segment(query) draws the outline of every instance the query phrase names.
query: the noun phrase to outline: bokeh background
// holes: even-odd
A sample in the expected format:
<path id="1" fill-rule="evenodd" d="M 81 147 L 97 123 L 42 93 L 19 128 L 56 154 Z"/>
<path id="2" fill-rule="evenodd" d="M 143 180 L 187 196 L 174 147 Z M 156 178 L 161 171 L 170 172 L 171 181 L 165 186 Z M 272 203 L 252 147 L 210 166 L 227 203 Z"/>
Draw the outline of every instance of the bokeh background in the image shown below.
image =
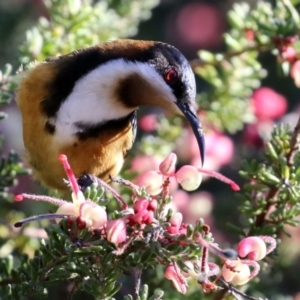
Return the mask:
<path id="1" fill-rule="evenodd" d="M 244 130 L 233 135 L 217 132 L 207 134 L 207 163 L 206 168 L 219 171 L 240 183 L 242 182 L 238 175 L 242 157 L 248 159 L 253 157 L 260 158 L 264 143 L 268 138 L 275 122 L 287 121 L 294 125 L 300 112 L 299 99 L 300 93 L 291 79 L 278 76 L 275 57 L 270 54 L 263 54 L 259 59 L 268 72 L 268 76 L 262 81 L 262 88 L 254 92 L 252 99 L 257 121 L 245 126 Z M 153 9 L 151 18 L 142 22 L 139 26 L 137 34 L 131 37 L 138 39 L 159 40 L 172 44 L 181 50 L 189 60 L 196 59 L 198 49 L 204 49 L 215 52 L 225 51 L 222 36 L 228 28 L 226 17 L 228 11 L 236 1 L 230 0 L 209 0 L 205 1 L 175 0 L 162 0 L 158 6 Z M 186 222 L 194 222 L 200 215 L 213 229 L 214 235 L 220 244 L 227 245 L 237 242 L 237 237 L 224 225 L 235 220 L 238 227 L 243 218 L 237 210 L 238 202 L 227 186 L 214 180 L 207 180 L 201 186 L 200 190 L 190 195 L 180 189 L 174 192 L 174 207 L 183 213 Z M 26 31 L 32 27 L 40 16 L 47 16 L 47 10 L 42 0 L 0 0 L 0 70 L 7 63 L 12 64 L 16 71 L 20 67 L 18 48 L 25 39 Z M 280 257 L 273 267 L 278 271 L 274 278 L 271 269 L 262 277 L 261 281 L 257 281 L 254 289 L 260 290 L 272 299 L 300 299 L 300 228 L 289 228 L 292 237 L 282 236 L 283 241 L 280 247 Z M 20 116 L 14 102 L 3 108 L 9 117 L 0 122 L 0 133 L 5 136 L 4 155 L 13 149 L 22 156 L 23 151 L 22 134 Z M 176 152 L 182 162 L 191 161 L 197 164 L 198 149 L 189 130 L 184 129 L 176 147 Z M 162 112 L 152 108 L 141 109 L 139 118 L 140 130 L 139 136 L 151 133 L 157 122 L 157 115 Z M 41 193 L 45 191 L 31 180 L 30 175 L 20 178 L 18 185 L 12 188 L 12 193 L 29 192 Z M 132 169 L 138 171 L 146 170 L 158 164 L 160 159 L 146 157 L 141 155 L 132 162 Z M 44 205 L 26 203 L 23 208 L 33 214 L 44 212 Z M 197 89 L 201 91 L 209 88 L 205 82 L 197 76 Z M 7 252 L 0 243 L 0 255 L 4 257 Z M 32 241 L 34 248 L 38 243 L 38 238 Z M 248 0 L 249 5 L 253 5 L 258 1 Z M 56 292 L 52 295 L 63 295 L 63 291 Z M 202 299 L 199 291 L 195 299 Z M 172 288 L 170 283 L 166 283 L 165 288 Z"/>

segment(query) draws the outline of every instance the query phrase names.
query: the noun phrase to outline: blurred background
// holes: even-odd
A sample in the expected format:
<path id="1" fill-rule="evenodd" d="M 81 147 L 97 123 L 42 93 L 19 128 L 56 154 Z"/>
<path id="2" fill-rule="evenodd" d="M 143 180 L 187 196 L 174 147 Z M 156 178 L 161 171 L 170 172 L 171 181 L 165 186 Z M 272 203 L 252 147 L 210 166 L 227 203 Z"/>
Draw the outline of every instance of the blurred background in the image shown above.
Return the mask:
<path id="1" fill-rule="evenodd" d="M 242 157 L 248 159 L 261 157 L 261 151 L 264 143 L 269 137 L 274 124 L 283 120 L 295 125 L 300 111 L 299 100 L 300 92 L 289 78 L 279 77 L 276 70 L 276 58 L 270 54 L 264 54 L 259 58 L 263 66 L 268 72 L 268 76 L 262 81 L 262 87 L 253 93 L 252 101 L 257 121 L 251 124 L 246 125 L 244 129 L 234 135 L 217 132 L 209 133 L 206 138 L 207 148 L 207 169 L 216 170 L 241 183 L 238 173 Z M 197 52 L 200 48 L 215 52 L 225 51 L 222 35 L 228 28 L 226 17 L 228 11 L 236 1 L 232 0 L 162 0 L 158 6 L 153 9 L 151 18 L 142 22 L 139 26 L 137 34 L 131 37 L 137 39 L 158 40 L 172 44 L 182 51 L 185 56 L 190 60 L 197 58 Z M 201 216 L 213 229 L 214 235 L 220 244 L 227 246 L 237 241 L 237 237 L 232 235 L 231 231 L 223 225 L 235 219 L 237 226 L 244 221 L 237 209 L 238 201 L 227 186 L 214 180 L 210 180 L 203 183 L 198 191 L 189 196 L 186 192 L 174 189 L 174 207 L 183 213 L 186 222 L 193 222 Z M 12 64 L 16 71 L 20 66 L 18 49 L 26 37 L 26 31 L 36 24 L 37 19 L 41 16 L 48 17 L 46 8 L 43 0 L 0 0 L 0 70 L 7 63 Z M 292 238 L 282 237 L 284 241 L 280 247 L 280 258 L 273 267 L 278 271 L 268 270 L 251 289 L 258 291 L 272 299 L 300 299 L 300 228 L 289 228 Z M 23 151 L 22 134 L 20 115 L 14 102 L 3 109 L 9 116 L 0 122 L 0 133 L 5 136 L 4 155 L 13 149 L 22 156 Z M 189 130 L 184 129 L 178 142 L 175 150 L 182 162 L 192 161 L 197 164 L 198 149 Z M 140 135 L 149 134 L 156 125 L 157 109 L 142 109 L 139 117 Z M 43 193 L 43 189 L 33 182 L 30 175 L 20 178 L 18 185 L 12 188 L 12 193 L 27 192 Z M 132 162 L 132 170 L 139 171 L 146 170 L 148 164 L 151 168 L 159 163 L 160 159 L 145 157 L 141 155 Z M 31 215 L 44 211 L 44 205 L 27 203 L 23 206 Z M 207 84 L 197 76 L 197 84 L 198 92 L 209 88 Z M 195 292 L 189 299 L 202 299 L 200 290 Z M 0 240 L 0 254 L 3 258 L 7 252 L 3 248 Z M 32 241 L 34 249 L 38 243 L 37 239 Z M 258 1 L 248 0 L 249 5 L 253 5 Z M 169 282 L 163 286 L 170 288 Z M 189 149 L 184 148 L 188 143 Z M 209 295 L 204 299 L 210 299 Z"/>

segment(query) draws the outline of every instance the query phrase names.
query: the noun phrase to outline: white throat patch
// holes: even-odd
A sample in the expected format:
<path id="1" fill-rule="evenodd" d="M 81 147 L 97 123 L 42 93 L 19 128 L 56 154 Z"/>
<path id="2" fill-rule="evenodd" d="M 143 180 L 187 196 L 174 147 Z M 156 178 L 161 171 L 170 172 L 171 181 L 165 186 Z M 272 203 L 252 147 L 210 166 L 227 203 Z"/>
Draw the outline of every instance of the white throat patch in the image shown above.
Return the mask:
<path id="1" fill-rule="evenodd" d="M 162 77 L 157 73 L 155 69 L 146 63 L 136 62 L 129 62 L 122 59 L 117 59 L 99 66 L 77 81 L 71 93 L 62 104 L 58 112 L 55 123 L 56 127 L 55 136 L 58 142 L 63 144 L 72 142 L 75 138 L 74 134 L 79 131 L 75 124 L 82 123 L 93 125 L 112 120 L 116 120 L 124 117 L 131 113 L 134 109 L 127 107 L 120 102 L 117 97 L 117 91 L 118 83 L 126 77 L 135 73 L 144 78 L 149 82 L 156 86 L 170 101 L 176 101 L 171 89 L 164 81 Z"/>

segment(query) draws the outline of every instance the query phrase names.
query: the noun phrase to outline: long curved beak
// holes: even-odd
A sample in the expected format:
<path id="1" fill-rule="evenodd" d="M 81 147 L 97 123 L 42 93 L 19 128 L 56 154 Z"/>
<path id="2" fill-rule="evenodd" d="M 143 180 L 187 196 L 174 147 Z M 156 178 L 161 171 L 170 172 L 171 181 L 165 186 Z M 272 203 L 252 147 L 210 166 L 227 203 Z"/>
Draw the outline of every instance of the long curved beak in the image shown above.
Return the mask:
<path id="1" fill-rule="evenodd" d="M 204 164 L 205 150 L 205 142 L 204 135 L 201 123 L 196 114 L 194 107 L 185 102 L 181 102 L 183 103 L 176 103 L 176 104 L 185 116 L 189 122 L 191 126 L 197 140 L 199 146 L 200 154 L 202 165 Z"/>

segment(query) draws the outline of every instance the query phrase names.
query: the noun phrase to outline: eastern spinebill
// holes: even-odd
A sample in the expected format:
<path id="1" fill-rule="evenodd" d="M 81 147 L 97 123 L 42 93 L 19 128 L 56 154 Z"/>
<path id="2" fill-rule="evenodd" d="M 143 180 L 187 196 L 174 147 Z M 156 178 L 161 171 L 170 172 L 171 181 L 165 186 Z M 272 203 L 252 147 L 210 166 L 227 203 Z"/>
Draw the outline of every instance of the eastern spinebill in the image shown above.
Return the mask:
<path id="1" fill-rule="evenodd" d="M 161 107 L 172 113 L 182 112 L 190 123 L 199 145 L 202 162 L 204 161 L 204 138 L 202 128 L 194 107 L 196 92 L 196 87 L 194 75 L 188 62 L 178 49 L 163 42 L 131 40 L 117 40 L 73 52 L 69 54 L 49 59 L 22 73 L 16 99 L 22 115 L 24 143 L 28 162 L 32 168 L 34 177 L 44 185 L 65 193 L 68 189 L 63 180 L 65 172 L 58 158 L 59 154 L 66 154 L 76 176 L 91 174 L 107 181 L 118 174 L 122 167 L 125 155 L 132 146 L 136 132 L 136 117 L 137 108 L 142 105 L 151 105 Z"/>

